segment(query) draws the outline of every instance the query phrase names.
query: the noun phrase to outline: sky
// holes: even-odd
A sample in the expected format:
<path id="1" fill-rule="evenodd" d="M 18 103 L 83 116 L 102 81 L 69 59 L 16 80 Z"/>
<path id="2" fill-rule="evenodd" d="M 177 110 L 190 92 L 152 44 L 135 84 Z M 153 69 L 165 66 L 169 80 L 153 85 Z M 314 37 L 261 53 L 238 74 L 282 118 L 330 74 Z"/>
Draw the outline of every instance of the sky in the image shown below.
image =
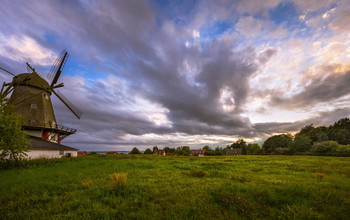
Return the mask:
<path id="1" fill-rule="evenodd" d="M 44 78 L 52 64 L 64 48 L 70 55 L 59 81 L 64 83 L 65 87 L 57 89 L 83 111 L 85 115 L 79 120 L 55 97 L 51 95 L 58 124 L 77 129 L 77 133 L 64 139 L 63 144 L 83 150 L 97 151 L 130 150 L 133 146 L 142 150 L 153 146 L 164 147 L 189 146 L 193 149 L 207 145 L 224 147 L 240 138 L 250 142 L 261 143 L 271 135 L 297 131 L 309 124 L 327 126 L 342 118 L 350 116 L 350 0 L 217 0 L 213 1 L 113 0 L 86 0 L 82 1 L 68 0 L 41 1 L 37 0 L 0 0 L 0 66 L 16 74 L 25 73 L 28 60 Z M 0 70 L 0 83 L 12 81 L 12 76 Z"/>

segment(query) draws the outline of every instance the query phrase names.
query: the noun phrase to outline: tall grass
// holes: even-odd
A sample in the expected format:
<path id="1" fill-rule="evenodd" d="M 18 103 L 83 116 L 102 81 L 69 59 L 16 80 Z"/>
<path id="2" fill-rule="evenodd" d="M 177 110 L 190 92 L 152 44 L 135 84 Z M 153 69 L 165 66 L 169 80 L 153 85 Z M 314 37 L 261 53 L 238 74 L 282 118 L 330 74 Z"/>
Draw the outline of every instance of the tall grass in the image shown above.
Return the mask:
<path id="1" fill-rule="evenodd" d="M 110 189 L 114 189 L 118 187 L 125 186 L 127 182 L 127 173 L 114 173 L 109 177 L 111 177 L 110 180 Z"/>

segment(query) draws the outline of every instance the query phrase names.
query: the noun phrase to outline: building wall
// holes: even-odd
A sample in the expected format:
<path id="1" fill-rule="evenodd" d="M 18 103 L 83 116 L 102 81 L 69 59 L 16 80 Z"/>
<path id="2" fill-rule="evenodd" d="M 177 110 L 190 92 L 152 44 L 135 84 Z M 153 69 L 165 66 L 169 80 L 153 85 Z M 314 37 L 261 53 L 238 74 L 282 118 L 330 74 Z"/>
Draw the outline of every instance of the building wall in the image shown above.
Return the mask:
<path id="1" fill-rule="evenodd" d="M 61 152 L 58 150 L 32 150 L 28 152 L 27 153 L 27 158 L 31 159 L 42 158 L 60 158 L 64 156 L 68 153 L 70 153 L 72 157 L 77 157 L 77 151 L 61 151 Z"/>
<path id="2" fill-rule="evenodd" d="M 26 130 L 30 136 L 39 137 L 37 138 L 42 138 L 42 131 L 32 130 Z"/>

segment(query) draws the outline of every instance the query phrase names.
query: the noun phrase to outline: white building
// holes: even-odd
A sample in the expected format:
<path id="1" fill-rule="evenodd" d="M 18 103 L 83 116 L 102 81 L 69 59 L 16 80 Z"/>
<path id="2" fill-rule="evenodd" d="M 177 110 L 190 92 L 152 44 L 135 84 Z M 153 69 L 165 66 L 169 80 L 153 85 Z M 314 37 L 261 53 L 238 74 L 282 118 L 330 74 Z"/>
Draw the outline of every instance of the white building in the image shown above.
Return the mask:
<path id="1" fill-rule="evenodd" d="M 40 138 L 31 136 L 29 138 L 31 145 L 30 149 L 27 153 L 26 151 L 27 157 L 25 157 L 29 159 L 44 158 L 60 158 L 65 156 L 72 157 L 76 157 L 77 155 L 78 150 L 74 148 L 70 147 L 60 144 L 44 140 Z"/>

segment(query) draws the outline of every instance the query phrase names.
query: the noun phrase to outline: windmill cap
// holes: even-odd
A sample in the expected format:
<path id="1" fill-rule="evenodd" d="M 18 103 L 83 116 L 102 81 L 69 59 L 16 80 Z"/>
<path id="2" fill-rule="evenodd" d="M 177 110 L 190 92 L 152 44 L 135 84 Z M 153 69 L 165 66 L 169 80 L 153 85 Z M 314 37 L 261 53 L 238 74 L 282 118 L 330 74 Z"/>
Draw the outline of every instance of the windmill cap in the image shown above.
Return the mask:
<path id="1" fill-rule="evenodd" d="M 46 80 L 45 80 L 36 73 L 34 72 L 32 73 L 25 73 L 15 76 L 13 80 L 19 83 L 20 86 L 29 86 L 34 87 L 40 89 L 46 90 L 50 88 L 50 86 Z"/>

